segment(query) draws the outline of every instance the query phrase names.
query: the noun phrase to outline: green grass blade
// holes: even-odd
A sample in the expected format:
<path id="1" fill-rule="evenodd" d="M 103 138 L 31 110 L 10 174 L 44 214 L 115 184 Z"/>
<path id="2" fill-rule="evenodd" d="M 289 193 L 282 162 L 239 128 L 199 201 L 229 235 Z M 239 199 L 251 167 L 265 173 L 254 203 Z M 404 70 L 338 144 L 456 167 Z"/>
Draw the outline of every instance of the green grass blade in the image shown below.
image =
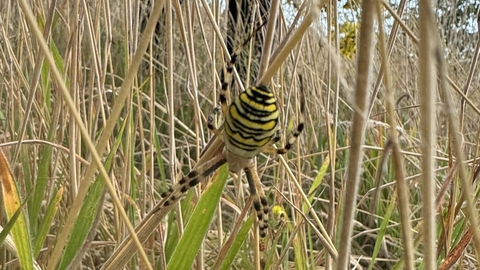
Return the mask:
<path id="1" fill-rule="evenodd" d="M 295 259 L 295 269 L 308 269 L 306 260 L 307 256 L 305 253 L 306 252 L 304 248 L 305 244 L 305 240 L 301 237 L 296 237 L 293 241 L 293 251 Z"/>
<path id="2" fill-rule="evenodd" d="M 40 159 L 36 181 L 33 186 L 34 188 L 34 193 L 29 203 L 28 208 L 29 219 L 31 226 L 32 234 L 37 238 L 43 238 L 47 235 L 38 235 L 37 231 L 40 213 L 42 202 L 45 198 L 45 192 L 48 183 L 51 178 L 52 146 L 44 146 L 42 151 L 39 153 Z M 50 100 L 51 98 L 51 91 L 48 65 L 44 62 L 42 66 L 41 75 L 41 85 L 46 102 L 45 103 L 50 113 L 51 107 Z M 51 49 L 57 66 L 63 75 L 64 72 L 64 65 L 62 56 L 55 45 L 54 41 L 51 41 Z M 57 124 L 52 121 L 47 136 L 47 141 L 54 141 L 57 129 Z M 45 114 L 46 121 L 51 121 L 49 114 Z"/>
<path id="3" fill-rule="evenodd" d="M 50 176 L 52 159 L 52 146 L 43 146 L 40 155 L 40 161 L 38 167 L 38 171 L 36 179 L 33 186 L 33 195 L 28 205 L 28 209 L 29 219 L 32 229 L 32 235 L 42 238 L 43 235 L 38 236 L 37 231 L 39 220 L 40 212 L 43 200 L 45 200 L 45 192 L 47 185 L 51 178 Z M 48 136 L 48 140 L 52 142 L 56 127 L 51 127 Z"/>
<path id="4" fill-rule="evenodd" d="M 167 269 L 173 270 L 180 269 L 190 269 L 194 260 L 197 255 L 206 234 L 210 226 L 210 224 L 218 204 L 226 182 L 228 174 L 228 165 L 223 165 L 220 169 L 218 175 L 211 181 L 211 185 L 209 186 L 201 197 L 189 221 L 186 226 L 184 234 L 181 238 L 167 266 Z"/>
<path id="5" fill-rule="evenodd" d="M 172 256 L 179 242 L 180 236 L 178 227 L 179 223 L 176 220 L 177 213 L 174 211 L 170 211 L 167 222 L 167 238 L 164 249 L 165 255 L 165 260 L 168 262 Z M 187 224 L 190 218 L 195 207 L 191 202 L 195 197 L 197 192 L 193 189 L 190 189 L 186 194 L 180 204 L 181 208 L 183 223 Z"/>
<path id="6" fill-rule="evenodd" d="M 390 218 L 396 205 L 396 193 L 394 193 L 389 204 L 389 206 L 386 213 L 384 214 L 382 223 L 381 224 L 376 241 L 368 270 L 372 270 L 375 265 L 375 261 L 377 257 L 381 247 L 381 245 L 385 238 L 385 234 L 386 232 L 387 226 L 390 220 Z"/>
<path id="7" fill-rule="evenodd" d="M 105 181 L 100 174 L 90 187 L 84 203 L 79 213 L 78 218 L 74 225 L 73 232 L 65 248 L 64 255 L 57 269 L 68 269 L 70 264 L 82 247 L 86 239 L 97 216 L 99 205 L 102 200 L 105 188 Z M 105 162 L 105 168 L 108 172 L 111 169 L 117 150 L 121 142 L 125 125 L 125 121 L 115 142 L 115 144 L 108 156 Z"/>
<path id="8" fill-rule="evenodd" d="M 13 219 L 17 213 L 17 211 L 21 208 L 22 202 L 16 182 L 11 172 L 10 167 L 6 158 L 2 151 L 0 149 L 0 178 L 2 189 L 2 196 L 6 213 L 9 220 Z M 33 256 L 31 246 L 31 240 L 26 215 L 23 210 L 22 213 L 17 215 L 15 224 L 11 227 L 11 233 L 18 253 L 18 257 L 20 264 L 20 268 L 28 270 L 33 269 Z"/>
<path id="9" fill-rule="evenodd" d="M 309 194 L 308 198 L 310 203 L 312 203 L 314 198 L 315 198 L 315 194 L 314 192 L 321 184 L 323 180 L 328 169 L 329 169 L 330 161 L 329 157 L 327 156 L 324 161 L 315 178 L 309 190 L 308 194 Z"/>
<path id="10" fill-rule="evenodd" d="M 85 199 L 85 202 L 80 211 L 78 217 L 79 217 L 76 221 L 69 240 L 65 249 L 64 255 L 58 268 L 59 269 L 67 269 L 79 250 L 80 250 L 91 229 L 91 227 L 94 222 L 97 215 L 98 206 L 102 200 L 104 191 L 104 184 L 103 180 L 100 175 L 91 186 L 87 195 Z"/>
<path id="11" fill-rule="evenodd" d="M 26 199 L 25 202 L 18 208 L 13 216 L 9 219 L 7 223 L 0 232 L 0 246 L 2 246 L 5 240 L 10 232 L 12 228 L 19 216 L 23 214 L 23 210 L 26 203 Z"/>
<path id="12" fill-rule="evenodd" d="M 230 268 L 235 258 L 243 244 L 248 235 L 248 233 L 250 230 L 253 224 L 254 216 L 256 215 L 251 215 L 243 224 L 238 233 L 234 236 L 234 240 L 232 244 L 228 249 L 226 254 L 224 258 L 218 258 L 222 260 L 220 265 L 217 269 L 222 270 L 232 269 Z"/>
<path id="13" fill-rule="evenodd" d="M 34 257 L 37 258 L 43 245 L 57 211 L 62 198 L 63 192 L 63 187 L 60 187 L 55 196 L 50 202 L 48 206 L 42 221 L 41 220 L 40 226 L 37 233 L 37 236 L 34 241 Z"/>
<path id="14" fill-rule="evenodd" d="M 162 159 L 161 155 L 156 155 L 156 161 L 158 165 L 160 176 L 160 178 L 163 182 L 166 179 L 165 166 Z M 154 137 L 154 144 L 155 150 L 159 153 L 161 152 L 162 148 L 159 136 L 157 135 L 159 134 L 161 134 L 156 131 L 156 135 Z"/>

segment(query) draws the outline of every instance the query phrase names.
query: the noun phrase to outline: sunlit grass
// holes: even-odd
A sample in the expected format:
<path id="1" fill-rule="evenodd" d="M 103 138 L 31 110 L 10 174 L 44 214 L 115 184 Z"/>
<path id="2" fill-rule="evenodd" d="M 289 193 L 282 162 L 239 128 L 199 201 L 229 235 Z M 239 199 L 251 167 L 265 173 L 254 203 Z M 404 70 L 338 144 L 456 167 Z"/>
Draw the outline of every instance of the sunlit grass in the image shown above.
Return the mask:
<path id="1" fill-rule="evenodd" d="M 226 15 L 198 2 L 173 6 L 173 51 L 167 51 L 164 13 L 155 32 L 158 42 L 153 41 L 137 71 L 131 69 L 141 36 L 134 26 L 138 23 L 132 8 L 116 2 L 57 4 L 54 10 L 41 1 L 30 1 L 37 25 L 31 25 L 20 5 L 0 4 L 0 127 L 1 147 L 9 162 L 22 199 L 27 201 L 24 208 L 30 248 L 19 251 L 8 250 L 0 258 L 0 269 L 29 269 L 27 256 L 43 267 L 66 269 L 79 266 L 99 270 L 129 234 L 127 224 L 139 225 L 161 199 L 159 195 L 199 162 L 201 153 L 212 136 L 206 129 L 206 119 L 216 105 L 224 55 L 215 27 L 224 32 Z M 245 181 L 223 170 L 188 193 L 185 199 L 158 223 L 142 246 L 149 264 L 137 253 L 131 252 L 126 268 L 174 268 L 241 269 L 333 269 L 335 252 L 345 247 L 339 241 L 346 195 L 346 183 L 352 142 L 359 139 L 352 136 L 352 116 L 355 110 L 357 74 L 361 74 L 353 54 L 359 55 L 357 42 L 344 40 L 338 44 L 349 44 L 350 48 L 335 48 L 334 39 L 319 35 L 327 22 L 321 21 L 312 25 L 270 82 L 281 106 L 283 142 L 298 120 L 298 73 L 304 77 L 307 103 L 306 128 L 292 151 L 281 158 L 259 155 L 257 165 L 269 203 L 275 210 L 271 215 L 269 235 L 259 240 L 252 229 L 256 226 Z M 417 22 L 410 16 L 397 31 L 396 38 L 390 40 L 391 32 L 386 32 L 386 49 L 391 48 L 387 68 L 390 78 L 390 93 L 380 75 L 382 52 L 378 35 L 374 35 L 373 62 L 368 94 L 376 96 L 369 100 L 361 159 L 360 176 L 353 225 L 348 263 L 367 269 L 403 269 L 405 253 L 411 252 L 415 269 L 424 269 L 425 251 L 435 258 L 436 266 L 442 269 L 451 262 L 460 270 L 478 267 L 475 245 L 469 242 L 479 233 L 471 225 L 463 193 L 474 193 L 473 203 L 478 196 L 476 159 L 478 150 L 478 101 L 472 89 L 479 88 L 479 81 L 468 76 L 477 64 L 473 53 L 449 47 L 444 69 L 438 69 L 438 87 L 433 114 L 437 130 L 432 143 L 434 209 L 434 242 L 438 250 L 433 254 L 424 247 L 425 226 L 423 222 L 422 167 L 422 121 L 419 79 L 420 71 L 418 50 L 422 44 Z M 109 179 L 105 179 L 97 170 L 87 171 L 96 162 L 60 89 L 60 82 L 68 89 L 77 113 L 100 154 Z M 33 35 L 32 26 L 45 33 L 55 68 L 62 75 L 59 82 Z M 401 166 L 408 195 L 407 221 L 401 216 L 398 172 Z M 288 23 L 279 16 L 273 50 L 279 47 L 292 19 Z M 413 250 L 406 250 L 402 231 L 406 222 L 412 226 Z M 220 201 L 209 198 L 209 190 L 219 179 L 227 183 L 216 189 Z M 391 94 L 394 126 L 389 125 L 387 99 Z M 393 148 L 390 141 L 393 127 L 398 131 L 398 149 Z M 206 7 L 220 18 L 214 25 L 207 17 Z M 199 208 L 205 202 L 211 216 L 204 220 Z M 460 110 L 461 96 L 468 87 L 465 108 Z M 116 119 L 111 117 L 114 105 L 121 105 Z M 459 166 L 459 145 L 465 161 L 464 166 Z M 106 181 L 111 181 L 115 192 L 106 191 Z M 101 136 L 106 129 L 110 134 L 100 146 Z M 173 69 L 167 69 L 167 57 L 173 58 Z M 79 205 L 78 216 L 72 216 L 74 205 Z M 6 226 L 9 219 L 3 216 L 0 225 Z M 464 188 L 462 178 L 474 185 Z M 119 90 L 131 83 L 122 97 Z M 114 196 L 120 199 L 121 207 L 115 205 Z M 121 216 L 120 208 L 126 212 L 128 221 Z M 459 119 L 455 126 L 449 114 Z M 257 63 L 259 55 L 253 54 L 251 59 Z M 350 31 L 347 38 L 359 38 Z M 167 102 L 173 98 L 173 109 Z M 179 14 L 184 28 L 180 27 Z"/>

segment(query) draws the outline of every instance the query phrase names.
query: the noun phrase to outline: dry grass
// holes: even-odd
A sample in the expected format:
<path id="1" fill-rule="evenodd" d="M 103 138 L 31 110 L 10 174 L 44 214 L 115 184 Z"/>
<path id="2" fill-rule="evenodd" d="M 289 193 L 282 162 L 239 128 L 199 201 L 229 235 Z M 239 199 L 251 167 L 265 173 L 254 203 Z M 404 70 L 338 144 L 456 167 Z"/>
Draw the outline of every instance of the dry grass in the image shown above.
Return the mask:
<path id="1" fill-rule="evenodd" d="M 199 155 L 213 136 L 206 130 L 206 119 L 217 103 L 221 69 L 224 64 L 225 14 L 217 4 L 204 7 L 205 1 L 171 3 L 172 17 L 158 9 L 159 24 L 148 24 L 141 36 L 136 27 L 139 23 L 135 9 L 140 3 L 100 1 L 79 2 L 3 1 L 0 6 L 0 110 L 2 150 L 8 158 L 25 206 L 31 245 L 27 252 L 43 269 L 69 268 L 100 269 L 107 260 L 124 259 L 127 269 L 167 268 L 181 262 L 188 254 L 176 255 L 174 250 L 189 247 L 189 227 L 206 223 L 204 240 L 200 247 L 191 251 L 196 257 L 192 267 L 199 269 L 256 269 L 341 269 L 355 266 L 359 269 L 447 269 L 451 264 L 460 269 L 475 269 L 479 266 L 480 236 L 476 224 L 478 134 L 479 100 L 475 92 L 480 86 L 478 71 L 479 39 L 477 33 L 455 32 L 455 42 L 437 39 L 439 29 L 448 40 L 448 16 L 420 30 L 417 10 L 377 6 L 382 10 L 391 10 L 380 17 L 374 8 L 363 15 L 375 22 L 371 51 L 360 46 L 356 47 L 361 64 L 341 56 L 332 36 L 325 37 L 326 17 L 325 11 L 306 31 L 298 45 L 291 47 L 281 44 L 290 29 L 292 14 L 278 13 L 272 53 L 281 48 L 290 54 L 260 80 L 271 83 L 282 109 L 282 130 L 286 136 L 298 120 L 298 73 L 304 77 L 307 103 L 306 129 L 291 152 L 282 157 L 258 156 L 257 165 L 270 204 L 274 209 L 267 238 L 260 241 L 255 235 L 255 226 L 245 181 L 221 172 L 213 176 L 213 182 L 227 181 L 219 203 L 204 201 L 203 191 L 210 192 L 207 183 L 189 193 L 179 206 L 159 216 L 151 212 L 159 201 L 161 192 L 207 158 Z M 131 242 L 127 253 L 118 257 L 120 244 L 138 226 L 150 218 L 150 225 L 138 234 L 139 242 Z M 0 269 L 16 269 L 20 266 L 14 250 L 1 250 Z M 196 215 L 194 208 L 197 202 L 212 209 L 213 222 Z M 311 9 L 306 3 L 303 8 L 288 8 L 300 12 L 300 24 Z M 254 83 L 237 78 L 235 90 Z M 378 28 L 379 19 L 390 26 L 384 28 L 385 37 Z M 211 156 L 223 146 L 217 142 L 211 149 Z M 248 53 L 257 69 L 259 57 Z M 328 35 L 341 31 L 341 21 Z M 421 39 L 430 34 L 430 44 Z M 6 226 L 7 218 L 2 216 L 2 227 Z M 393 19 L 392 11 L 401 19 Z"/>

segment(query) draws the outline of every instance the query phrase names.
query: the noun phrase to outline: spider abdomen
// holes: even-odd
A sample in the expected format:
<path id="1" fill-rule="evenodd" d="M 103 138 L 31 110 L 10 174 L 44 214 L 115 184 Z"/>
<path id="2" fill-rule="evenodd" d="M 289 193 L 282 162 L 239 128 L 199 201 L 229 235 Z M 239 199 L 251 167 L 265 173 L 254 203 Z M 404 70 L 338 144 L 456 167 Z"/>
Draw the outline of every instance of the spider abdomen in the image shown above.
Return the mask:
<path id="1" fill-rule="evenodd" d="M 274 94 L 264 85 L 252 86 L 235 98 L 231 105 L 229 106 L 225 124 L 225 145 L 227 150 L 231 153 L 243 158 L 252 158 L 262 151 L 262 150 L 271 140 L 277 131 L 279 119 L 279 115 L 277 103 Z"/>

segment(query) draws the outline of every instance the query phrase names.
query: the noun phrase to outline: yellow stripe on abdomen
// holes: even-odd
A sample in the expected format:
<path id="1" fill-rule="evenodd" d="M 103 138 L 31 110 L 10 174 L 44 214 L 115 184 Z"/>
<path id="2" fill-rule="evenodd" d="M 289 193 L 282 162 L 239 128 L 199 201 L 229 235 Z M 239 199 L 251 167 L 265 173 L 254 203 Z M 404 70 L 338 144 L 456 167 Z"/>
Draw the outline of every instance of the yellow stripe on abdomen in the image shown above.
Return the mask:
<path id="1" fill-rule="evenodd" d="M 279 114 L 277 104 L 274 96 L 267 87 L 263 86 L 249 88 L 244 92 L 237 96 L 230 106 L 227 115 L 225 125 L 225 144 L 228 151 L 238 156 L 246 158 L 251 158 L 257 155 L 270 141 L 275 134 L 278 128 L 278 122 Z"/>
<path id="2" fill-rule="evenodd" d="M 254 132 L 253 130 L 259 130 L 266 131 L 274 129 L 277 126 L 278 112 L 276 111 L 267 117 L 261 117 L 244 112 L 240 108 L 240 110 L 234 102 L 229 109 L 229 115 L 231 116 L 230 120 L 230 124 L 234 124 L 233 123 L 241 125 Z"/>

